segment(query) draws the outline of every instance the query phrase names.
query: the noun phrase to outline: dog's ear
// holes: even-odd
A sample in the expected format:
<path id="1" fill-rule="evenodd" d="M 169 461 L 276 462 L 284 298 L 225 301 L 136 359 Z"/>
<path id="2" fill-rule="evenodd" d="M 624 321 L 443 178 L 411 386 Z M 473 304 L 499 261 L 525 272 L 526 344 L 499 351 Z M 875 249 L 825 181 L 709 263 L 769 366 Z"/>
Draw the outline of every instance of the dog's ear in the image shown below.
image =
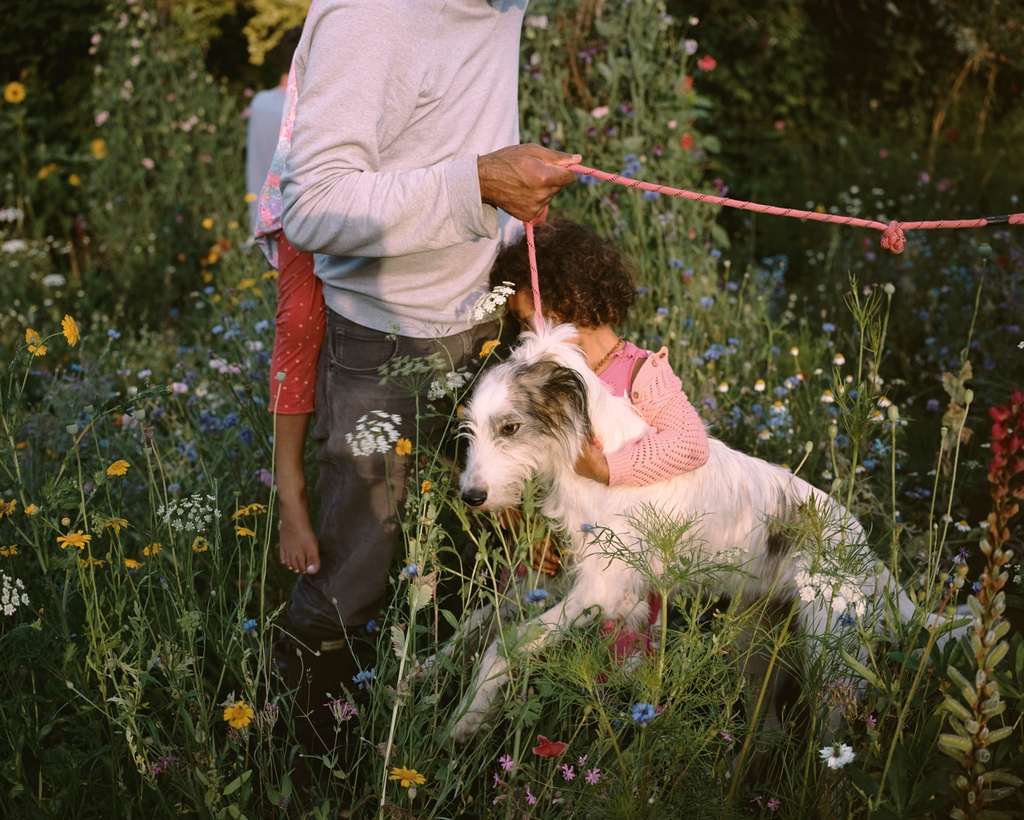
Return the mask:
<path id="1" fill-rule="evenodd" d="M 588 408 L 586 383 L 576 371 L 546 359 L 542 359 L 525 365 L 520 372 L 520 386 L 533 397 L 534 414 L 551 433 L 565 436 L 579 435 L 588 439 L 592 434 Z"/>

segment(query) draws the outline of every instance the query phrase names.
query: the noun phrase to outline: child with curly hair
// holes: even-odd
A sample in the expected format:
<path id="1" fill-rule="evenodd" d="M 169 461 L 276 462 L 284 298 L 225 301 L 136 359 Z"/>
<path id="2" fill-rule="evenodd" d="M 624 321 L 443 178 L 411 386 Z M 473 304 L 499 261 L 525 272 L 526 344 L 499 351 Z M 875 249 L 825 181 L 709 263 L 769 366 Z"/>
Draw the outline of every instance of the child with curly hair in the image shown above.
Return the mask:
<path id="1" fill-rule="evenodd" d="M 633 270 L 617 244 L 603 239 L 584 226 L 565 218 L 535 227 L 535 243 L 542 314 L 547 318 L 576 325 L 579 332 L 579 343 L 591 368 L 614 395 L 627 396 L 652 430 L 613 453 L 604 453 L 599 441 L 592 441 L 576 463 L 577 474 L 608 485 L 626 484 L 643 486 L 704 466 L 709 456 L 708 438 L 703 424 L 667 361 L 667 347 L 655 352 L 639 348 L 619 335 L 614 326 L 623 324 L 637 297 Z M 492 288 L 505 284 L 515 288 L 506 305 L 523 329 L 532 329 L 535 317 L 527 243 L 525 237 L 500 251 L 489 277 Z M 610 638 L 612 654 L 620 658 L 650 648 L 647 636 L 610 621 L 603 623 L 600 632 Z M 534 568 L 553 575 L 560 566 L 547 538 L 533 546 Z M 657 617 L 658 599 L 652 599 L 652 624 Z M 513 528 L 516 515 L 504 519 Z"/>
<path id="2" fill-rule="evenodd" d="M 592 369 L 613 394 L 627 396 L 653 431 L 609 455 L 602 451 L 599 442 L 594 442 L 576 465 L 579 474 L 608 485 L 627 484 L 642 486 L 701 467 L 709 458 L 706 430 L 668 363 L 666 347 L 657 352 L 640 349 L 617 333 L 637 298 L 633 270 L 617 244 L 605 240 L 586 227 L 565 218 L 534 228 L 542 313 L 549 319 L 574 324 L 580 332 L 579 343 Z M 501 250 L 490 274 L 492 288 L 506 282 L 516 288 L 506 305 L 525 330 L 533 327 L 534 309 L 526 238 Z"/>

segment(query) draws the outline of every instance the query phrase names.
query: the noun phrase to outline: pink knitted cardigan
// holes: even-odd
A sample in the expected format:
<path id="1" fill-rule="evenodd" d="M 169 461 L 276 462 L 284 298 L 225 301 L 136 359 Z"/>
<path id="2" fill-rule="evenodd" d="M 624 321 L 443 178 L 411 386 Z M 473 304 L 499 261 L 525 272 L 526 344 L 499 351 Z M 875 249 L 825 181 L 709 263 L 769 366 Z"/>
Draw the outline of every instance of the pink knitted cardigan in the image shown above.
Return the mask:
<path id="1" fill-rule="evenodd" d="M 626 444 L 618 452 L 607 454 L 610 485 L 625 484 L 644 486 L 700 467 L 706 463 L 709 454 L 707 433 L 699 416 L 683 391 L 681 381 L 673 372 L 667 360 L 668 351 L 664 346 L 657 354 L 642 350 L 628 342 L 600 376 L 601 380 L 617 395 L 627 394 L 642 417 L 655 430 Z M 636 361 L 644 359 L 646 353 L 646 358 L 630 384 Z"/>

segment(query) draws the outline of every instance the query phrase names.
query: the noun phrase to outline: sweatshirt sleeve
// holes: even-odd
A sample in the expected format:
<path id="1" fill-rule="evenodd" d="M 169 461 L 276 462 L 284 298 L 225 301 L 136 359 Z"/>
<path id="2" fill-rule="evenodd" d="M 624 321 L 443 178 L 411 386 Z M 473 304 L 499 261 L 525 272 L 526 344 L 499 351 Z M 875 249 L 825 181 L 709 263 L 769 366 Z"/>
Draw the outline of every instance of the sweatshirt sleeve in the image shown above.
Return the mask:
<path id="1" fill-rule="evenodd" d="M 382 168 L 382 153 L 417 113 L 419 97 L 435 57 L 423 44 L 423 20 L 418 14 L 400 14 L 392 5 L 341 0 L 323 3 L 307 23 L 308 45 L 296 54 L 298 96 L 292 142 L 281 181 L 283 229 L 298 250 L 341 256 L 399 256 L 444 248 L 480 237 L 493 237 L 498 231 L 497 209 L 481 203 L 476 154 L 458 156 L 424 167 Z"/>
<path id="2" fill-rule="evenodd" d="M 708 459 L 709 451 L 707 434 L 701 419 L 682 389 L 681 381 L 673 372 L 667 360 L 667 348 L 662 348 L 658 353 L 649 357 L 634 379 L 630 397 L 639 413 L 654 430 L 626 444 L 616 452 L 607 455 L 610 485 L 625 484 L 644 486 L 703 466 Z"/>

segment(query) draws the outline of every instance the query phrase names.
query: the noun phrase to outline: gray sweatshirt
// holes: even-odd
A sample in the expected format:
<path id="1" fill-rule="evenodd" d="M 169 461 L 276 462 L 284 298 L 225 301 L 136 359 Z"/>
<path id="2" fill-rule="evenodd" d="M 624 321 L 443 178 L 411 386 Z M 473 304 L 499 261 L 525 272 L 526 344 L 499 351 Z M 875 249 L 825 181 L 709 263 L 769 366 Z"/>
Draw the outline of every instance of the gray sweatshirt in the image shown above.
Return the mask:
<path id="1" fill-rule="evenodd" d="M 460 332 L 471 326 L 470 308 L 486 290 L 488 273 L 511 217 L 480 200 L 477 156 L 518 142 L 518 82 L 519 38 L 526 0 L 321 0 L 313 7 L 295 56 L 298 99 L 291 147 L 281 181 L 284 233 L 297 249 L 316 252 L 316 274 L 323 280 L 326 305 L 350 320 L 374 329 L 423 338 Z"/>

